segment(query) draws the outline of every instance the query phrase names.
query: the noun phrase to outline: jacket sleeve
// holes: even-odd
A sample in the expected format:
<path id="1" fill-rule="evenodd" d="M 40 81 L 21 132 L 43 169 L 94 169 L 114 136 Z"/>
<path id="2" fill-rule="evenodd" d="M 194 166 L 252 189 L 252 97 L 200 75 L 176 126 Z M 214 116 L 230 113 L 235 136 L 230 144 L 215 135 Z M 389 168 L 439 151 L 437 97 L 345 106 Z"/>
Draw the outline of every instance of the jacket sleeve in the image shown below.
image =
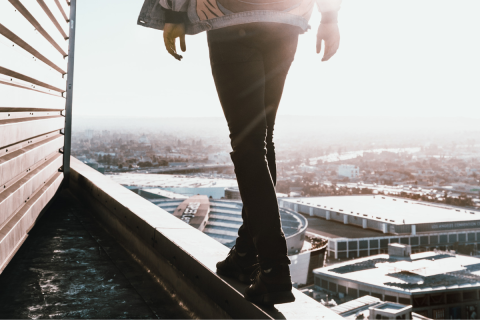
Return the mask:
<path id="1" fill-rule="evenodd" d="M 342 0 L 316 0 L 319 11 L 323 13 L 324 12 L 336 12 L 340 10 L 340 8 Z"/>
<path id="2" fill-rule="evenodd" d="M 160 5 L 165 9 L 170 10 L 177 12 L 186 12 L 188 7 L 189 1 L 191 0 L 158 0 Z"/>
<path id="3" fill-rule="evenodd" d="M 185 23 L 185 19 L 188 19 L 188 17 L 186 12 L 177 12 L 172 10 L 166 9 L 164 9 L 165 13 L 165 23 L 175 23 L 173 24 Z"/>

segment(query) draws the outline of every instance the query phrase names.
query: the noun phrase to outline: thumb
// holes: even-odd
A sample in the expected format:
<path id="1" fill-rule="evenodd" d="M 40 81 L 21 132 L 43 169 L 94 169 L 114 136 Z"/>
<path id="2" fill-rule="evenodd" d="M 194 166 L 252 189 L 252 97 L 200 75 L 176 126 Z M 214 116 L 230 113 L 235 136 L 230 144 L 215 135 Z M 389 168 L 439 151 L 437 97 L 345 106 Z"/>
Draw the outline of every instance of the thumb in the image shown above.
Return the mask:
<path id="1" fill-rule="evenodd" d="M 185 52 L 186 50 L 185 34 L 182 34 L 180 37 L 180 46 L 182 51 Z"/>

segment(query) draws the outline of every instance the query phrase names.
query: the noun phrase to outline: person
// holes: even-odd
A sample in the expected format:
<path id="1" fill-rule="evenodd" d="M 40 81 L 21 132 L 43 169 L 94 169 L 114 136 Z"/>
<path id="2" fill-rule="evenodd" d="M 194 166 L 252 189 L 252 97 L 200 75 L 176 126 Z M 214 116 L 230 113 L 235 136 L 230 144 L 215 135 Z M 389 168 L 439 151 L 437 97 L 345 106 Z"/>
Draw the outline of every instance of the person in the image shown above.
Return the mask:
<path id="1" fill-rule="evenodd" d="M 258 0 L 246 2 L 241 0 L 145 0 L 137 24 L 162 30 L 166 50 L 179 61 L 183 58 L 177 50 L 175 39 L 179 38 L 181 51 L 186 52 L 185 35 L 206 31 L 213 78 L 229 130 L 232 149 L 231 155 L 243 205 L 242 214 L 243 223 L 239 230 L 235 244 L 224 261 L 217 263 L 217 274 L 232 277 L 249 284 L 244 295 L 247 300 L 260 304 L 270 305 L 294 302 L 285 235 L 282 230 L 275 188 L 277 177 L 273 136 L 276 115 L 287 75 L 295 54 L 299 35 L 309 28 L 308 22 L 314 6 L 314 0 Z M 341 0 L 315 0 L 322 16 L 317 35 L 316 52 L 320 53 L 323 41 L 325 48 L 322 61 L 328 61 L 338 50 L 340 37 L 337 18 Z"/>

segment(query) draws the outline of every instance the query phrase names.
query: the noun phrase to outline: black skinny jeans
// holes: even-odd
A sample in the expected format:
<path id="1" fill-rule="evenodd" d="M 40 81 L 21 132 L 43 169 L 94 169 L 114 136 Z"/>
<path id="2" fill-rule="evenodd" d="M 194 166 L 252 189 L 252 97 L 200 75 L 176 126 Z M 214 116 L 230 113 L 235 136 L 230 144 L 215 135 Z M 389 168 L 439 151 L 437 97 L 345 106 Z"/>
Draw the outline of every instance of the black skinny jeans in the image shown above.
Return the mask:
<path id="1" fill-rule="evenodd" d="M 242 216 L 243 223 L 238 232 L 236 247 L 239 252 L 253 251 L 257 253 L 259 262 L 265 267 L 280 263 L 290 263 L 287 254 L 286 240 L 282 230 L 275 188 L 277 178 L 273 134 L 276 115 L 282 94 L 286 77 L 296 51 L 299 29 L 288 25 L 269 23 L 252 23 L 210 31 L 207 33 L 212 71 L 219 98 L 229 127 L 231 143 L 233 151 L 231 155 L 243 204 Z"/>

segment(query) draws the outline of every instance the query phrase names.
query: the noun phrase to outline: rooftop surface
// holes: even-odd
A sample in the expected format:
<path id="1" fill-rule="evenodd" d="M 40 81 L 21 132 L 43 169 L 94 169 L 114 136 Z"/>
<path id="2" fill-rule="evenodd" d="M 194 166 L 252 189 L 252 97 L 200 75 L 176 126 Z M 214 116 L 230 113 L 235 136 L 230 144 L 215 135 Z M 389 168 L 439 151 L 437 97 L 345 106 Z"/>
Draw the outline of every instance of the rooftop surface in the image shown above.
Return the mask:
<path id="1" fill-rule="evenodd" d="M 23 245 L 8 266 L 0 276 L 0 318 L 120 318 L 145 318 L 149 319 L 170 318 L 190 318 L 191 316 L 183 309 L 137 263 L 133 258 L 90 217 L 87 210 L 67 193 L 62 193 L 38 222 Z"/>
<path id="2" fill-rule="evenodd" d="M 333 266 L 314 270 L 315 274 L 328 276 L 373 286 L 405 293 L 410 292 L 441 290 L 464 287 L 476 287 L 480 286 L 480 259 L 475 257 L 459 255 L 452 255 L 439 252 L 425 252 L 411 255 L 412 261 L 399 261 L 391 258 L 386 254 L 378 255 L 337 264 Z"/>
<path id="3" fill-rule="evenodd" d="M 106 175 L 114 181 L 122 185 L 145 187 L 176 188 L 210 188 L 215 187 L 217 188 L 222 187 L 224 188 L 237 186 L 237 181 L 233 179 L 210 178 L 202 177 L 179 175 L 157 174 L 127 173 L 120 173 L 116 174 Z"/>
<path id="4" fill-rule="evenodd" d="M 168 191 L 158 188 L 149 188 L 145 189 L 141 189 L 140 191 L 142 196 L 146 198 L 153 197 L 171 199 L 186 199 L 189 197 L 184 195 Z"/>
<path id="5" fill-rule="evenodd" d="M 415 201 L 408 199 L 385 196 L 373 195 L 375 196 L 367 195 L 363 196 L 340 196 L 322 197 L 283 199 L 284 201 L 302 204 L 352 215 L 364 217 L 370 219 L 378 220 L 378 217 L 382 220 L 388 219 L 389 223 L 398 225 L 409 224 L 416 224 L 442 222 L 471 221 L 475 221 L 480 220 L 480 211 L 475 211 L 470 209 L 460 208 L 434 203 Z M 476 228 L 477 224 L 471 226 Z"/>
<path id="6" fill-rule="evenodd" d="M 382 300 L 379 299 L 372 296 L 367 295 L 338 305 L 331 308 L 331 310 L 345 318 L 353 315 L 353 319 L 356 319 L 357 313 L 367 310 L 371 306 L 381 304 Z"/>
<path id="7" fill-rule="evenodd" d="M 385 234 L 371 229 L 364 229 L 360 227 L 352 225 L 346 225 L 337 221 L 327 220 L 317 217 L 311 217 L 304 214 L 303 216 L 307 219 L 308 223 L 307 231 L 325 237 L 332 239 L 339 238 L 346 238 L 350 239 L 361 238 L 365 238 L 382 237 L 389 236 L 389 234 Z"/>

